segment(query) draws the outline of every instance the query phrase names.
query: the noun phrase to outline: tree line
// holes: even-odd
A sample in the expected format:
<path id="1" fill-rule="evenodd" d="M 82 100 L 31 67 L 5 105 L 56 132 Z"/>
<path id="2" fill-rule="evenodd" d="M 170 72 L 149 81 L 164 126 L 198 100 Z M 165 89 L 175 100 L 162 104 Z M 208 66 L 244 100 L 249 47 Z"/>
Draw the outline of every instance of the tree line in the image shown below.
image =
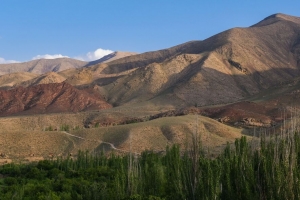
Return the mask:
<path id="1" fill-rule="evenodd" d="M 258 145 L 254 148 L 252 142 L 248 142 L 246 138 L 237 139 L 233 145 L 228 144 L 218 157 L 212 158 L 205 154 L 199 142 L 195 138 L 190 148 L 181 149 L 178 145 L 167 147 L 165 153 L 156 153 L 152 151 L 145 151 L 138 155 L 130 153 L 126 155 L 117 155 L 113 153 L 109 155 L 102 153 L 79 152 L 76 159 L 70 157 L 51 160 L 45 160 L 28 164 L 7 164 L 0 167 L 0 199 L 54 199 L 73 200 L 80 199 L 84 200 L 93 199 L 141 199 L 149 200 L 170 199 L 174 200 L 189 199 L 193 200 L 200 199 L 231 199 L 300 199 L 300 137 L 298 133 L 281 136 L 275 136 L 271 138 L 261 137 Z"/>

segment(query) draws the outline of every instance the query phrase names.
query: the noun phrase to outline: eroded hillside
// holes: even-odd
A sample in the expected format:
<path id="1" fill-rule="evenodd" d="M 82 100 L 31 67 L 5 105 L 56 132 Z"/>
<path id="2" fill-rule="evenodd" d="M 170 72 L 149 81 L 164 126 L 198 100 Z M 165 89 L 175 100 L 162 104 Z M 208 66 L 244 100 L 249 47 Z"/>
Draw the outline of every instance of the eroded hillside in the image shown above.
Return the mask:
<path id="1" fill-rule="evenodd" d="M 43 84 L 32 86 L 26 88 L 20 87 L 10 90 L 0 90 L 0 115 L 4 116 L 20 114 L 36 114 L 58 112 L 74 112 L 90 110 L 98 110 L 110 108 L 112 106 L 105 101 L 99 96 L 95 96 L 83 90 L 79 90 L 70 85 L 66 83 L 53 83 L 51 84 Z"/>
<path id="2" fill-rule="evenodd" d="M 31 68 L 25 63 L 26 71 L 43 74 L 19 73 L 0 76 L 0 117 L 0 123 L 4 131 L 12 131 L 16 136 L 18 132 L 31 130 L 47 134 L 44 130 L 50 127 L 56 130 L 55 134 L 64 139 L 67 147 L 59 152 L 64 153 L 81 149 L 107 149 L 108 143 L 123 151 L 127 151 L 130 145 L 135 152 L 147 149 L 161 149 L 167 144 L 182 143 L 186 136 L 195 134 L 199 129 L 207 146 L 218 147 L 246 133 L 254 127 L 280 129 L 282 121 L 297 114 L 300 85 L 300 18 L 281 14 L 275 14 L 248 28 L 234 28 L 220 33 L 202 41 L 192 41 L 166 49 L 134 55 L 130 54 L 122 58 L 111 60 L 118 57 L 116 53 L 93 63 L 87 67 L 66 67 L 41 65 L 37 64 Z M 75 138 L 64 131 L 59 131 L 62 125 L 68 125 Z M 2 141 L 6 138 L 11 142 L 12 138 L 4 134 Z M 206 134 L 210 141 L 205 141 Z M 52 73 L 45 73 L 48 69 Z M 12 68 L 14 72 L 18 68 Z M 43 141 L 40 137 L 37 141 Z"/>

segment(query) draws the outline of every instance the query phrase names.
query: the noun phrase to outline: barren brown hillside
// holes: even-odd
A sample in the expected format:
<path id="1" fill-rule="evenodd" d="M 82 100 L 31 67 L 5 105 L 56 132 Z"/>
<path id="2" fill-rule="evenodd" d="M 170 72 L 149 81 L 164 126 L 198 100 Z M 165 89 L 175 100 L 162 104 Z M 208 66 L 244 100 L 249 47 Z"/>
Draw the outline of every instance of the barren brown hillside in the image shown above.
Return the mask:
<path id="1" fill-rule="evenodd" d="M 19 72 L 17 73 L 13 73 L 0 76 L 0 88 L 4 89 L 7 88 L 7 89 L 11 88 L 20 83 L 31 80 L 38 76 L 37 74 L 26 72 Z"/>
<path id="2" fill-rule="evenodd" d="M 56 59 L 40 59 L 22 63 L 1 64 L 0 65 L 0 75 L 5 74 L 17 72 L 30 72 L 38 74 L 41 74 L 49 72 L 56 72 L 64 70 L 71 68 L 79 68 L 84 66 L 87 65 L 87 62 L 82 61 L 69 58 L 58 58 Z"/>
<path id="3" fill-rule="evenodd" d="M 179 116 L 191 114 L 196 114 L 206 116 L 228 125 L 238 127 L 248 128 L 259 127 L 269 128 L 280 127 L 282 123 L 290 118 L 297 118 L 297 122 L 293 122 L 298 125 L 300 121 L 298 118 L 299 114 L 300 100 L 299 102 L 300 94 L 300 79 L 297 78 L 290 81 L 280 84 L 275 87 L 272 87 L 246 99 L 235 103 L 215 105 L 200 107 L 195 107 L 193 106 L 170 110 L 151 115 L 151 119 L 174 116 Z"/>
<path id="4" fill-rule="evenodd" d="M 1 116 L 5 116 L 15 114 L 34 114 L 41 113 L 64 112 L 75 112 L 87 110 L 96 110 L 110 108 L 111 106 L 98 96 L 92 95 L 83 90 L 79 90 L 70 85 L 66 83 L 54 83 L 52 84 L 44 84 L 33 86 L 26 88 L 20 87 L 10 90 L 0 90 L 0 110 Z"/>
<path id="5" fill-rule="evenodd" d="M 97 64 L 87 68 L 66 70 L 59 73 L 70 85 L 81 87 L 99 86 L 98 91 L 113 105 L 135 104 L 140 102 L 151 101 L 158 104 L 167 102 L 175 107 L 195 105 L 200 106 L 235 102 L 300 75 L 300 27 L 299 18 L 282 14 L 275 14 L 248 28 L 236 28 L 225 31 L 202 41 L 192 41 L 167 49 L 124 57 L 104 64 Z"/>
<path id="6" fill-rule="evenodd" d="M 209 118 L 193 115 L 177 117 L 162 118 L 137 124 L 132 124 L 104 127 L 85 129 L 80 125 L 80 114 L 68 114 L 61 116 L 54 114 L 46 116 L 47 115 L 34 116 L 30 118 L 19 116 L 21 117 L 0 118 L 0 125 L 5 128 L 0 131 L 0 152 L 3 157 L 0 156 L 0 163 L 12 160 L 31 160 L 55 158 L 58 156 L 65 156 L 71 153 L 74 155 L 80 150 L 86 150 L 99 152 L 103 150 L 113 150 L 109 144 L 112 144 L 115 148 L 116 153 L 125 153 L 130 151 L 130 146 L 132 151 L 138 153 L 144 150 L 164 151 L 166 145 L 179 144 L 183 147 L 190 144 L 191 146 L 191 138 L 197 128 L 205 149 L 210 148 L 210 153 L 216 154 L 225 146 L 227 142 L 232 142 L 237 138 L 241 138 L 243 130 L 227 126 Z M 42 131 L 44 127 L 35 127 L 39 123 L 48 128 L 50 124 L 54 128 L 63 124 L 69 124 L 71 129 L 68 133 L 64 131 Z M 76 130 L 72 130 L 74 126 L 72 125 L 75 121 L 80 128 Z M 20 132 L 17 127 L 23 126 L 24 131 Z"/>
<path id="7" fill-rule="evenodd" d="M 237 101 L 250 96 L 279 83 L 299 76 L 300 52 L 300 27 L 299 18 L 280 14 L 268 17 L 257 25 L 247 28 L 236 28 L 228 30 L 202 41 L 193 41 L 167 49 L 158 51 L 145 53 L 124 58 L 113 61 L 101 66 L 101 70 L 97 71 L 98 80 L 93 83 L 101 83 L 101 87 L 106 91 L 109 102 L 117 105 L 128 104 L 150 100 L 160 102 L 167 98 L 174 100 L 174 104 L 203 106 L 212 104 L 227 103 Z M 102 80 L 107 80 L 108 75 L 115 77 L 114 80 L 108 81 L 105 85 Z M 114 76 L 122 72 L 123 76 Z"/>
<path id="8" fill-rule="evenodd" d="M 25 87 L 27 87 L 40 84 L 58 83 L 60 83 L 66 80 L 66 78 L 54 72 L 49 72 L 35 77 L 31 79 L 17 83 L 15 86 L 16 87 L 20 86 Z M 5 76 L 7 76 L 6 74 Z"/>
<path id="9" fill-rule="evenodd" d="M 101 150 L 109 148 L 107 141 L 123 151 L 127 151 L 130 144 L 134 151 L 140 151 L 144 149 L 157 149 L 162 150 L 166 144 L 183 143 L 187 135 L 192 135 L 200 126 L 207 146 L 219 148 L 227 141 L 231 141 L 255 127 L 279 127 L 282 120 L 289 117 L 287 113 L 284 117 L 281 112 L 290 111 L 295 107 L 299 106 L 300 82 L 300 18 L 281 14 L 275 14 L 248 28 L 234 28 L 223 32 L 201 41 L 192 41 L 167 49 L 129 56 L 104 63 L 99 63 L 85 68 L 72 68 L 56 73 L 50 73 L 32 77 L 24 82 L 15 82 L 28 88 L 20 87 L 8 90 L 0 90 L 0 115 L 7 116 L 0 118 L 0 124 L 3 131 L 12 131 L 14 135 L 24 130 L 41 131 L 48 127 L 59 127 L 64 124 L 70 125 L 71 129 L 79 129 L 69 132 L 79 137 L 59 135 L 69 133 L 61 132 L 55 132 L 57 137 L 73 145 L 60 152 L 75 151 L 79 149 Z M 52 141 L 47 147 L 51 150 L 51 144 L 57 151 L 57 143 Z M 3 78 L 3 84 L 9 85 L 11 81 Z M 37 141 L 44 141 L 40 137 Z M 17 152 L 15 145 L 13 152 Z M 195 114 L 203 116 L 190 115 L 187 114 Z M 7 138 L 13 138 L 3 135 Z"/>

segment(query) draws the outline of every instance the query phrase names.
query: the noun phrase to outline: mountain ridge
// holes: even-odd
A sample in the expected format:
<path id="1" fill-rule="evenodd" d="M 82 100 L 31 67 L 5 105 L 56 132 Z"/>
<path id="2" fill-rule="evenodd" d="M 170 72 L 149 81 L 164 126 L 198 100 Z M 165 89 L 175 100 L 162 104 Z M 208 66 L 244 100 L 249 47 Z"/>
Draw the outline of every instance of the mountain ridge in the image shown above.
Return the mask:
<path id="1" fill-rule="evenodd" d="M 89 62 L 87 66 L 86 64 L 86 67 L 102 63 L 105 63 L 113 61 L 119 59 L 130 56 L 138 54 L 139 53 L 130 52 L 126 52 L 116 51 L 103 57 L 97 60 Z"/>
<path id="2" fill-rule="evenodd" d="M 299 18 L 282 14 L 274 14 L 248 28 L 233 28 L 212 36 L 202 41 L 191 41 L 166 49 L 128 56 L 105 63 L 99 63 L 85 68 L 71 69 L 59 72 L 60 82 L 64 80 L 74 86 L 81 88 L 92 88 L 97 85 L 99 93 L 104 96 L 112 105 L 131 105 L 142 102 L 170 99 L 169 103 L 175 106 L 184 105 L 190 106 L 196 104 L 200 106 L 206 106 L 211 104 L 235 102 L 269 88 L 277 84 L 300 76 L 300 23 Z"/>
<path id="3" fill-rule="evenodd" d="M 0 64 L 0 74 L 7 74 L 17 72 L 29 72 L 39 74 L 41 74 L 53 71 L 54 72 L 56 72 L 64 70 L 71 68 L 78 68 L 83 67 L 88 63 L 86 62 L 69 58 L 58 58 L 54 59 L 39 59 L 21 63 Z"/>
<path id="4" fill-rule="evenodd" d="M 298 100 L 300 96 L 300 22 L 297 17 L 280 14 L 276 14 L 268 17 L 250 27 L 229 29 L 201 41 L 191 41 L 165 49 L 133 55 L 104 63 L 97 63 L 88 67 L 78 68 L 72 68 L 62 71 L 39 75 L 21 74 L 14 74 L 9 77 L 0 76 L 0 81 L 7 86 L 13 83 L 13 76 L 25 80 L 15 87 L 8 90 L 0 90 L 0 108 L 2 116 L 0 120 L 2 131 L 6 133 L 5 138 L 9 138 L 10 143 L 1 150 L 6 152 L 12 146 L 18 152 L 18 146 L 14 144 L 14 138 L 18 138 L 19 131 L 25 139 L 24 130 L 40 131 L 50 127 L 58 131 L 60 126 L 69 125 L 70 133 L 86 139 L 73 141 L 73 153 L 80 149 L 98 150 L 103 148 L 103 143 L 96 144 L 95 140 L 109 142 L 118 148 L 125 150 L 132 149 L 137 152 L 173 144 L 183 145 L 187 138 L 191 139 L 195 132 L 195 127 L 199 128 L 203 144 L 215 149 L 222 148 L 229 142 L 233 142 L 234 138 L 244 135 L 252 135 L 251 131 L 254 127 L 269 128 L 275 130 L 279 129 L 284 120 L 285 126 L 289 116 L 294 116 L 293 109 L 299 106 Z M 61 140 L 66 138 L 60 137 L 62 139 L 52 139 L 51 146 L 58 152 L 64 152 L 59 148 Z M 42 131 L 40 135 L 54 136 L 54 132 L 50 134 Z M 39 138 L 38 143 L 49 142 Z M 69 155 L 70 147 L 65 151 Z M 6 131 L 14 131 L 13 135 Z M 33 144 L 31 140 L 27 144 Z M 66 132 L 56 132 L 61 134 Z"/>
<path id="5" fill-rule="evenodd" d="M 163 93 L 167 93 L 177 99 L 184 102 L 189 105 L 197 103 L 197 99 L 204 103 L 198 103 L 200 105 L 208 105 L 206 103 L 227 103 L 252 95 L 277 84 L 294 78 L 300 76 L 300 33 L 300 23 L 295 23 L 288 20 L 280 20 L 264 26 L 260 26 L 245 28 L 235 28 L 227 30 L 201 41 L 192 41 L 166 49 L 153 52 L 149 52 L 120 59 L 107 63 L 107 66 L 102 66 L 101 75 L 106 76 L 128 71 L 128 74 L 118 78 L 112 83 L 102 86 L 109 94 L 108 99 L 113 103 L 120 105 L 124 104 L 150 100 Z M 144 95 L 148 96 L 140 100 L 138 99 Z M 176 66 L 173 71 L 169 71 L 173 66 Z M 219 99 L 224 99 L 224 102 L 220 102 Z M 265 22 L 271 18 L 266 18 Z M 173 88 L 171 92 L 168 88 Z M 210 95 L 214 97 L 213 100 Z"/>
<path id="6" fill-rule="evenodd" d="M 300 17 L 299 17 L 288 15 L 281 13 L 275 13 L 277 14 L 273 14 L 265 18 L 259 22 L 251 26 L 251 27 L 255 27 L 268 25 L 272 23 L 274 23 L 281 20 L 289 21 L 299 24 L 300 22 Z"/>

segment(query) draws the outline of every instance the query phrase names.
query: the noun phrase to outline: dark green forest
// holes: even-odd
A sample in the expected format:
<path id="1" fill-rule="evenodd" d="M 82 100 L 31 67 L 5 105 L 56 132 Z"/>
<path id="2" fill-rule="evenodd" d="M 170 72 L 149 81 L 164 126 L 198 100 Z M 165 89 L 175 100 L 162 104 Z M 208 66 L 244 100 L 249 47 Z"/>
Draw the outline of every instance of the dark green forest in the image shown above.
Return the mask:
<path id="1" fill-rule="evenodd" d="M 174 200 L 189 199 L 205 199 L 209 200 L 218 199 L 279 199 L 300 199 L 300 137 L 297 133 L 292 135 L 278 136 L 271 138 L 262 137 L 256 143 L 255 148 L 252 141 L 247 141 L 245 136 L 236 140 L 233 145 L 228 145 L 218 157 L 212 158 L 205 154 L 200 144 L 194 140 L 191 148 L 181 149 L 177 146 L 167 147 L 165 153 L 156 153 L 152 151 L 145 151 L 139 155 L 131 154 L 121 156 L 113 154 L 108 156 L 103 153 L 98 154 L 86 152 L 79 152 L 76 159 L 66 158 L 61 158 L 53 160 L 45 160 L 37 163 L 23 164 L 7 164 L 0 167 L 0 199 L 22 199 L 26 200 L 43 199 L 81 200 L 112 199 L 142 199 L 149 200 L 170 199 Z"/>

